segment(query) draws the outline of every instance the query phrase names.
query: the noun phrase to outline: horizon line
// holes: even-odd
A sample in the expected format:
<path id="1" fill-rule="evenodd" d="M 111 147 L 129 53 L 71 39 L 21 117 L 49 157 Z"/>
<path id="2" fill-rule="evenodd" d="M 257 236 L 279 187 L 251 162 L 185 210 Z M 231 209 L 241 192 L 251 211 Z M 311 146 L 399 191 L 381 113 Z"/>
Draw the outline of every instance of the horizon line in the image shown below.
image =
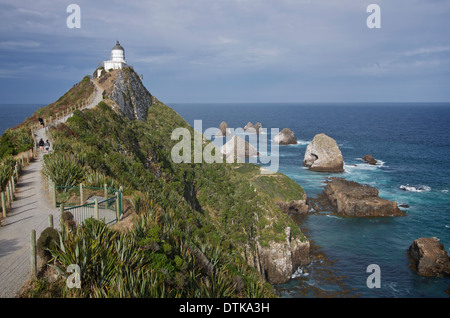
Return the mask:
<path id="1" fill-rule="evenodd" d="M 267 101 L 262 102 L 256 101 L 174 101 L 170 102 L 162 102 L 167 105 L 172 104 L 275 104 L 273 103 L 282 104 L 427 104 L 450 104 L 450 101 L 331 101 L 333 102 L 327 101 Z M 48 103 L 38 103 L 16 102 L 9 103 L 0 103 L 0 105 L 37 105 L 37 106 L 41 105 L 45 106 L 49 105 L 54 102 Z"/>

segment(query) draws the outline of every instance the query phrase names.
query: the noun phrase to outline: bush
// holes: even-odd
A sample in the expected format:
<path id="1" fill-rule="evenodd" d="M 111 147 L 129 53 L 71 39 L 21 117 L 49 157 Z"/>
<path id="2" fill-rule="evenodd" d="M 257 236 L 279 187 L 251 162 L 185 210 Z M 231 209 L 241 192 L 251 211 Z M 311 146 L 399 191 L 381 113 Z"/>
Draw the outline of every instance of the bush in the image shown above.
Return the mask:
<path id="1" fill-rule="evenodd" d="M 13 174 L 15 162 L 13 158 L 9 157 L 0 161 L 0 189 L 2 192 L 6 190 L 6 187 L 11 176 Z"/>
<path id="2" fill-rule="evenodd" d="M 60 153 L 52 153 L 44 156 L 44 160 L 43 169 L 45 175 L 50 177 L 53 182 L 58 186 L 75 186 L 82 182 L 84 178 L 85 171 L 84 167 L 80 167 L 77 162 L 78 158 L 70 154 Z"/>
<path id="3" fill-rule="evenodd" d="M 30 132 L 27 127 L 23 127 L 15 129 L 8 129 L 0 138 L 0 159 L 12 155 L 16 155 L 21 152 L 23 152 L 29 149 L 32 149 L 34 144 L 34 140 Z"/>
<path id="4" fill-rule="evenodd" d="M 49 262 L 52 256 L 50 251 L 49 250 L 57 245 L 59 241 L 59 232 L 53 228 L 49 227 L 47 227 L 41 234 L 36 244 L 36 248 L 38 256 L 41 257 L 44 262 L 47 263 Z"/>
<path id="5" fill-rule="evenodd" d="M 61 219 L 63 223 L 64 222 L 69 232 L 75 232 L 77 227 L 76 222 L 72 213 L 67 211 L 66 211 L 61 215 Z"/>

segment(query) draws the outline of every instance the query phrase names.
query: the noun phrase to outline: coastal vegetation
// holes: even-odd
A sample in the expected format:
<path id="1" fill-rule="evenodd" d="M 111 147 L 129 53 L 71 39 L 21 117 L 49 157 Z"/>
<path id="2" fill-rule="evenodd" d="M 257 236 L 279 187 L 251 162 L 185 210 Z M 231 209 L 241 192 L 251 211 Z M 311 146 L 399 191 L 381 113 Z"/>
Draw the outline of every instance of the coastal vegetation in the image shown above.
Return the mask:
<path id="1" fill-rule="evenodd" d="M 31 116 L 26 118 L 24 122 L 15 127 L 15 129 L 25 126 L 29 129 L 34 125 L 38 124 L 38 119 L 42 118 L 46 124 L 51 118 L 55 119 L 57 114 L 61 114 L 70 110 L 78 109 L 84 104 L 86 104 L 89 98 L 93 93 L 95 88 L 93 83 L 90 80 L 90 76 L 86 76 L 78 83 L 74 84 L 72 88 L 68 91 L 56 101 L 46 106 L 40 108 L 35 111 Z"/>
<path id="2" fill-rule="evenodd" d="M 6 191 L 6 187 L 14 172 L 17 161 L 15 157 L 21 153 L 33 148 L 34 142 L 31 132 L 27 127 L 22 127 L 17 129 L 8 129 L 0 138 L 0 191 L 2 192 Z"/>
<path id="3" fill-rule="evenodd" d="M 20 153 L 28 150 L 33 148 L 34 142 L 30 129 L 27 127 L 23 127 L 16 129 L 7 129 L 4 134 L 0 136 L 0 160 L 9 156 L 14 156 Z"/>
<path id="4" fill-rule="evenodd" d="M 172 163 L 171 150 L 177 141 L 171 140 L 170 135 L 175 128 L 184 127 L 194 136 L 193 129 L 173 110 L 155 98 L 144 120 L 131 120 L 109 105 L 111 100 L 100 102 L 94 109 L 76 110 L 66 122 L 50 128 L 49 132 L 53 141 L 53 152 L 44 156 L 43 173 L 58 185 L 69 186 L 81 183 L 92 186 L 122 186 L 129 209 L 127 217 L 132 226 L 125 229 L 120 226 L 122 221 L 112 227 L 91 218 L 71 231 L 62 224 L 59 241 L 48 246 L 52 257 L 42 271 L 54 269 L 67 277 L 66 269 L 71 263 L 81 266 L 81 289 L 69 289 L 59 280 L 53 282 L 43 279 L 35 280 L 22 296 L 27 297 L 130 297 L 275 297 L 276 293 L 264 275 L 265 268 L 257 268 L 248 260 L 259 258 L 260 247 L 269 247 L 272 242 L 286 242 L 286 228 L 290 229 L 288 239 L 295 238 L 302 242 L 308 241 L 293 220 L 276 205 L 277 201 L 305 198 L 303 188 L 279 172 L 270 176 L 261 175 L 259 166 L 251 164 L 230 164 Z"/>
<path id="5" fill-rule="evenodd" d="M 33 128 L 39 125 L 38 119 L 42 118 L 45 122 L 53 116 L 59 113 L 66 111 L 71 107 L 74 109 L 79 107 L 88 100 L 94 90 L 94 85 L 90 80 L 89 76 L 85 76 L 80 82 L 76 84 L 66 93 L 55 102 L 48 105 L 37 110 L 23 122 L 15 127 L 6 130 L 4 134 L 0 136 L 0 180 L 7 180 L 11 177 L 13 170 L 9 167 L 13 167 L 15 163 L 13 158 L 17 155 L 28 150 L 33 149 L 35 142 L 32 133 Z M 4 191 L 4 184 L 0 183 L 2 191 Z"/>

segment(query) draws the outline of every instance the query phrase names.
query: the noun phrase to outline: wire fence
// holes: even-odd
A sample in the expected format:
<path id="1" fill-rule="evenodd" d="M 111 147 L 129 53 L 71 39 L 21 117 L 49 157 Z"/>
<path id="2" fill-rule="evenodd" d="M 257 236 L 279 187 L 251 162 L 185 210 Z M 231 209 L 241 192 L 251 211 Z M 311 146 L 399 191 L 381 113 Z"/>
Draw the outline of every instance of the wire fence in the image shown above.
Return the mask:
<path id="1" fill-rule="evenodd" d="M 93 217 L 100 220 L 104 220 L 106 224 L 111 224 L 117 222 L 123 214 L 123 191 L 121 187 L 119 190 L 105 186 L 101 188 L 99 187 L 89 187 L 81 184 L 77 187 L 69 186 L 56 186 L 49 179 L 49 190 L 52 195 L 53 205 L 55 208 L 59 206 L 62 212 L 71 212 L 76 222 L 81 224 L 85 219 Z"/>

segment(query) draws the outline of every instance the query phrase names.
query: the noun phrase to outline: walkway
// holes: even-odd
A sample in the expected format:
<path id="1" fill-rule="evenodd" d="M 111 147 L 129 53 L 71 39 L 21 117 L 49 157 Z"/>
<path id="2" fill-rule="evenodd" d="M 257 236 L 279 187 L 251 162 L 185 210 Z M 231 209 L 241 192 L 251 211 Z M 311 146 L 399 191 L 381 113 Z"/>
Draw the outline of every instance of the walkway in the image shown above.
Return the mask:
<path id="1" fill-rule="evenodd" d="M 53 222 L 55 227 L 59 227 L 60 217 L 59 209 L 53 209 L 44 188 L 43 178 L 41 173 L 43 158 L 45 154 L 39 153 L 39 156 L 27 166 L 23 170 L 16 186 L 15 200 L 13 201 L 11 210 L 3 221 L 4 225 L 0 227 L 0 297 L 5 298 L 10 298 L 15 297 L 20 290 L 27 282 L 31 277 L 30 235 L 33 228 L 36 232 L 36 239 L 38 239 L 40 234 L 48 225 L 49 214 L 53 214 Z M 92 108 L 98 104 L 102 99 L 102 92 L 94 81 L 93 82 L 96 86 L 95 96 L 91 104 L 88 105 L 84 108 Z M 38 142 L 40 139 L 47 140 L 46 130 L 43 128 L 35 132 L 35 138 Z M 70 114 L 58 122 L 64 122 L 72 115 Z"/>

